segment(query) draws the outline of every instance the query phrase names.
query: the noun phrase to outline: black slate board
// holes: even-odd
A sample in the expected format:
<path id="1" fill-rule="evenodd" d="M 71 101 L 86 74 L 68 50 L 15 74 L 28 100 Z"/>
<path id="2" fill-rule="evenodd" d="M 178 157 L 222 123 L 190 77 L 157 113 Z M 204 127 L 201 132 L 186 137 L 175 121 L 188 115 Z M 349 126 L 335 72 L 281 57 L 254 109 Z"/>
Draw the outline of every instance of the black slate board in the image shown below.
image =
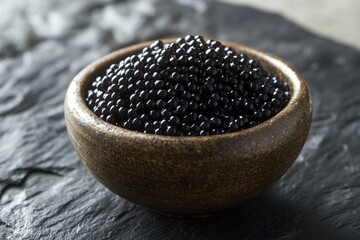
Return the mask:
<path id="1" fill-rule="evenodd" d="M 215 2 L 195 1 L 65 1 L 60 4 L 53 0 L 23 7 L 15 1 L 11 12 L 1 20 L 17 19 L 24 26 L 16 35 L 2 34 L 0 40 L 0 158 L 0 239 L 338 239 L 360 239 L 360 75 L 360 51 L 317 36 L 279 16 L 244 7 L 233 6 Z M 301 72 L 308 82 L 313 96 L 314 113 L 311 133 L 301 155 L 283 178 L 264 194 L 240 206 L 203 219 L 174 219 L 155 214 L 126 201 L 110 192 L 90 175 L 74 153 L 66 132 L 63 116 L 63 98 L 69 82 L 82 67 L 106 53 L 129 44 L 155 38 L 184 35 L 190 33 L 199 34 L 225 40 L 243 43 L 275 54 L 285 59 Z"/>

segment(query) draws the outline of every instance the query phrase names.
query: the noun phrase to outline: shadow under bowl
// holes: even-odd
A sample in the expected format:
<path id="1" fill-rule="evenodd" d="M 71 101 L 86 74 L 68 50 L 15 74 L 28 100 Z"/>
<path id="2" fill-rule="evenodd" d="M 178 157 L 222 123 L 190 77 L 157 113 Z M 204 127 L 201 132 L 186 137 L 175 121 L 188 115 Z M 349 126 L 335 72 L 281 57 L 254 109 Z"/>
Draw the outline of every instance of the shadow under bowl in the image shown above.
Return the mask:
<path id="1" fill-rule="evenodd" d="M 234 206 L 265 190 L 282 176 L 298 156 L 307 138 L 311 123 L 312 111 L 311 97 L 306 83 L 303 78 L 284 61 L 272 55 L 237 43 L 223 42 L 224 45 L 232 47 L 236 52 L 246 54 L 250 58 L 260 61 L 264 68 L 289 84 L 291 92 L 291 98 L 287 106 L 274 117 L 254 127 L 237 132 L 216 135 L 183 137 L 179 136 L 165 136 L 141 133 L 115 126 L 100 119 L 85 104 L 85 95 L 90 83 L 110 65 L 130 55 L 136 54 L 151 43 L 146 42 L 118 50 L 96 61 L 85 68 L 74 78 L 69 87 L 65 99 L 65 117 L 67 129 L 72 143 L 80 159 L 96 178 L 113 192 L 130 201 L 155 211 L 170 215 L 186 215 L 197 216 L 207 214 Z M 165 43 L 174 42 L 176 39 L 166 39 Z"/>

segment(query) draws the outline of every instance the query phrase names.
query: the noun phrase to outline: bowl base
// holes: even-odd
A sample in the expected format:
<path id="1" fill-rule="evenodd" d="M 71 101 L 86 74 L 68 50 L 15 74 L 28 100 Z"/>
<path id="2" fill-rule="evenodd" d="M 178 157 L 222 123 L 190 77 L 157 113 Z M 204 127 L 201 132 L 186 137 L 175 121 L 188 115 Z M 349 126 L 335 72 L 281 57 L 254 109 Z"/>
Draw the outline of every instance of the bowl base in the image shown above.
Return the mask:
<path id="1" fill-rule="evenodd" d="M 190 214 L 184 214 L 170 213 L 156 210 L 152 209 L 146 208 L 148 210 L 155 213 L 168 217 L 177 218 L 181 218 L 183 219 L 188 218 L 192 218 L 196 219 L 205 218 L 210 216 L 214 213 L 208 213 Z"/>

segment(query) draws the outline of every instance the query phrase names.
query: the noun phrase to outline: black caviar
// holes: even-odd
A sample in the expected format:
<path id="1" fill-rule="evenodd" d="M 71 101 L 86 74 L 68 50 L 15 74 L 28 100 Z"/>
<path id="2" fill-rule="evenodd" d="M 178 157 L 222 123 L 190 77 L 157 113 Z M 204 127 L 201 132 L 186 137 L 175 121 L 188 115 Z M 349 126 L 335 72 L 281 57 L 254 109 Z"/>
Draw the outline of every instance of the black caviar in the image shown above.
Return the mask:
<path id="1" fill-rule="evenodd" d="M 95 78 L 86 95 L 86 103 L 93 112 L 102 119 L 112 124 L 132 130 L 151 134 L 188 136 L 220 134 L 242 130 L 256 125 L 272 117 L 286 106 L 290 98 L 290 93 L 288 84 L 272 74 L 264 70 L 258 61 L 250 59 L 245 55 L 236 53 L 232 48 L 223 45 L 219 42 L 214 40 L 206 40 L 201 36 L 193 36 L 189 35 L 184 38 L 178 38 L 175 43 L 165 44 L 161 41 L 156 41 L 137 55 L 133 55 L 109 66 L 104 74 Z"/>

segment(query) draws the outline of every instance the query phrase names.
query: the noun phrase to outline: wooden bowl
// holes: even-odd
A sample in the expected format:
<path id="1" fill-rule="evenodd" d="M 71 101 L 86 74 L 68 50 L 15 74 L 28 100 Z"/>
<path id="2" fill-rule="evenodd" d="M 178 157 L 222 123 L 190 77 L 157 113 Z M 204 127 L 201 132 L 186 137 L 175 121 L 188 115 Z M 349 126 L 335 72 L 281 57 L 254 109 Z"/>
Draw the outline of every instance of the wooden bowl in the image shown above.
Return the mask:
<path id="1" fill-rule="evenodd" d="M 136 132 L 112 125 L 100 119 L 88 108 L 84 100 L 85 94 L 90 83 L 97 75 L 102 73 L 109 65 L 138 52 L 151 42 L 145 42 L 116 51 L 96 61 L 85 68 L 74 78 L 69 87 L 65 99 L 65 117 L 67 129 L 72 143 L 81 160 L 97 179 L 113 192 L 130 201 L 155 211 L 170 215 L 203 215 L 234 206 L 264 191 L 282 176 L 299 154 L 307 138 L 311 122 L 312 112 L 311 97 L 306 83 L 300 75 L 282 60 L 274 56 L 237 43 L 225 42 L 222 43 L 261 62 L 264 68 L 288 82 L 292 96 L 287 106 L 274 117 L 254 127 L 242 131 L 217 135 L 184 137 L 178 136 L 163 136 Z M 176 41 L 169 38 L 166 43 Z"/>

